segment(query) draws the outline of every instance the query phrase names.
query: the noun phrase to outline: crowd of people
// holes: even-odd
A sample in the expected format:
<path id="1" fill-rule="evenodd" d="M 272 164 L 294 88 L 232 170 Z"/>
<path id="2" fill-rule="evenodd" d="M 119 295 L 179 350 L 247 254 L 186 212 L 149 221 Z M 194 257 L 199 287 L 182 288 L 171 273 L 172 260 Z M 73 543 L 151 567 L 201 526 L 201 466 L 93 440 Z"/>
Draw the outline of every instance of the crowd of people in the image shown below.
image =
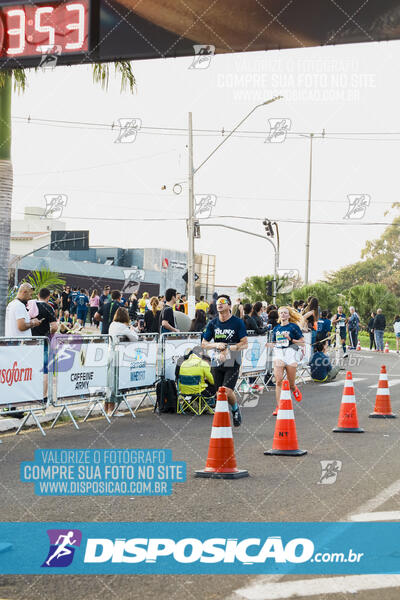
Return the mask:
<path id="1" fill-rule="evenodd" d="M 56 333 L 79 333 L 89 324 L 96 329 L 101 326 L 101 333 L 113 336 L 124 336 L 131 341 L 136 341 L 141 333 L 201 332 L 201 347 L 184 358 L 191 364 L 184 364 L 184 371 L 189 366 L 206 373 L 201 385 L 210 390 L 223 386 L 227 388 L 228 401 L 232 410 L 234 426 L 241 425 L 241 416 L 234 390 L 239 376 L 242 351 L 248 347 L 247 335 L 268 335 L 266 346 L 273 349 L 273 372 L 265 375 L 276 388 L 276 398 L 279 403 L 282 381 L 286 375 L 295 399 L 301 402 L 301 393 L 295 383 L 298 364 L 304 361 L 307 342 L 310 346 L 308 354 L 311 377 L 317 382 L 333 381 L 341 366 L 332 366 L 328 353 L 329 347 L 342 348 L 344 357 L 357 348 L 358 336 L 361 326 L 360 317 L 351 305 L 347 316 L 340 304 L 334 314 L 321 308 L 316 297 L 294 301 L 292 306 L 278 306 L 265 302 L 243 303 L 239 297 L 232 305 L 229 296 L 215 293 L 210 303 L 202 296 L 197 300 L 194 317 L 183 329 L 179 328 L 177 312 L 188 314 L 188 304 L 185 296 L 170 288 L 161 296 L 151 296 L 145 291 L 139 299 L 134 293 L 127 299 L 118 291 L 105 286 L 101 294 L 96 289 L 91 292 L 66 285 L 60 294 L 45 287 L 40 290 L 37 299 L 32 299 L 33 287 L 24 282 L 19 288 L 16 298 L 8 304 L 6 316 L 6 337 L 51 336 Z M 370 337 L 370 349 L 383 353 L 383 337 L 387 323 L 381 308 L 372 314 L 366 327 Z M 396 316 L 394 324 L 398 353 L 400 336 L 400 316 Z M 48 356 L 45 356 L 45 398 L 47 393 Z M 211 356 L 210 374 L 205 365 Z"/>

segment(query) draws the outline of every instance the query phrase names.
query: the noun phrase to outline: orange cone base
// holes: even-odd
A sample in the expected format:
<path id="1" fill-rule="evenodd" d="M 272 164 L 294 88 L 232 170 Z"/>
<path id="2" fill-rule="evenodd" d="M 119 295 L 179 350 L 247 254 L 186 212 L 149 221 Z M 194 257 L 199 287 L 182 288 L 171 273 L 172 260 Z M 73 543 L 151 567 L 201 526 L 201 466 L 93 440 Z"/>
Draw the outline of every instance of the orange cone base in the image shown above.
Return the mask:
<path id="1" fill-rule="evenodd" d="M 301 456 L 307 454 L 307 450 L 302 450 L 298 449 L 294 450 L 285 450 L 271 449 L 269 450 L 264 452 L 265 455 L 272 455 L 293 456 Z"/>
<path id="2" fill-rule="evenodd" d="M 397 418 L 397 415 L 396 415 L 392 413 L 385 414 L 385 413 L 374 412 L 369 415 L 369 418 Z"/>
<path id="3" fill-rule="evenodd" d="M 248 470 L 240 470 L 238 469 L 234 471 L 230 472 L 219 472 L 215 470 L 206 469 L 200 470 L 195 471 L 195 477 L 202 478 L 213 478 L 232 479 L 236 479 L 250 476 Z"/>
<path id="4" fill-rule="evenodd" d="M 359 433 L 364 433 L 364 429 L 360 428 L 351 428 L 337 427 L 332 430 L 334 432 L 340 432 Z"/>

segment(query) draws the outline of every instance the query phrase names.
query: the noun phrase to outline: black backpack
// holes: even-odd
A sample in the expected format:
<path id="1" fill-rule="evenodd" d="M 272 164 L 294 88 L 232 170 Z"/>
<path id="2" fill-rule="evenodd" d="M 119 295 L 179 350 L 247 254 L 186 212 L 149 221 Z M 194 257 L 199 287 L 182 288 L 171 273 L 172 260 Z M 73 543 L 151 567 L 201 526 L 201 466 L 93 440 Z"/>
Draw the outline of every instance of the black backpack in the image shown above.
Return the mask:
<path id="1" fill-rule="evenodd" d="M 156 386 L 156 401 L 155 412 L 157 409 L 159 414 L 164 413 L 176 413 L 177 405 L 177 392 L 176 385 L 174 381 L 169 379 L 161 379 Z"/>

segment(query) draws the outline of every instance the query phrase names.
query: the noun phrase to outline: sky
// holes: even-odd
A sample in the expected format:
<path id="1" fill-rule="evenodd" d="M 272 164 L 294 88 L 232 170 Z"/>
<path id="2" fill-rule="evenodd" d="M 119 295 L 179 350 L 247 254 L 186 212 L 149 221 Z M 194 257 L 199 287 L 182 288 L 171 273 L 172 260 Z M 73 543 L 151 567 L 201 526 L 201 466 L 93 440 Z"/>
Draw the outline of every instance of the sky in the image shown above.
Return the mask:
<path id="1" fill-rule="evenodd" d="M 225 224 L 263 235 L 263 218 L 279 222 L 281 270 L 297 269 L 304 279 L 307 205 L 310 157 L 310 132 L 315 134 L 313 142 L 310 268 L 309 281 L 317 281 L 326 273 L 358 260 L 366 241 L 380 236 L 385 226 L 395 215 L 390 205 L 397 200 L 400 86 L 400 41 L 213 56 L 207 69 L 190 69 L 191 57 L 132 61 L 137 84 L 135 93 L 120 92 L 120 80 L 112 73 L 108 92 L 92 81 L 92 66 L 60 67 L 29 73 L 29 85 L 24 94 L 14 94 L 12 107 L 14 184 L 13 219 L 21 219 L 25 206 L 45 206 L 45 194 L 65 194 L 68 202 L 61 219 L 72 229 L 90 229 L 90 245 L 187 249 L 186 222 L 188 211 L 188 112 L 192 111 L 194 134 L 194 164 L 196 168 L 256 105 L 280 94 L 284 98 L 257 109 L 231 138 L 196 173 L 194 183 L 195 194 L 211 194 L 217 200 L 207 224 Z M 216 284 L 239 285 L 247 276 L 273 273 L 273 249 L 267 241 L 217 227 L 203 227 L 195 251 L 217 255 Z M 119 119 L 140 119 L 141 127 L 130 143 L 118 143 Z M 363 218 L 348 219 L 349 197 L 363 195 L 367 205 Z M 289 134 L 280 141 L 269 141 L 270 119 L 286 122 Z M 180 182 L 183 192 L 174 194 L 173 185 Z M 46 123 L 35 119 L 50 119 L 58 123 Z"/>

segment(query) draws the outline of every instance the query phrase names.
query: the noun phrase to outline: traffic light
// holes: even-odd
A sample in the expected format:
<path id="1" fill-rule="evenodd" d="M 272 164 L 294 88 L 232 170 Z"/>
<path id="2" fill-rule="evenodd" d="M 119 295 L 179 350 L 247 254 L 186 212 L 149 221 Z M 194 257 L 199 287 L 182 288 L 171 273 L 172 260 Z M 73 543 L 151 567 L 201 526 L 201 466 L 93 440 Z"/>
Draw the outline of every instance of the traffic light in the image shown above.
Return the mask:
<path id="1" fill-rule="evenodd" d="M 270 237 L 274 237 L 274 233 L 272 225 L 270 220 L 266 219 L 264 219 L 263 222 L 264 227 L 266 231 L 267 236 Z"/>
<path id="2" fill-rule="evenodd" d="M 273 296 L 273 282 L 272 280 L 268 280 L 266 283 L 266 292 L 267 296 Z"/>

